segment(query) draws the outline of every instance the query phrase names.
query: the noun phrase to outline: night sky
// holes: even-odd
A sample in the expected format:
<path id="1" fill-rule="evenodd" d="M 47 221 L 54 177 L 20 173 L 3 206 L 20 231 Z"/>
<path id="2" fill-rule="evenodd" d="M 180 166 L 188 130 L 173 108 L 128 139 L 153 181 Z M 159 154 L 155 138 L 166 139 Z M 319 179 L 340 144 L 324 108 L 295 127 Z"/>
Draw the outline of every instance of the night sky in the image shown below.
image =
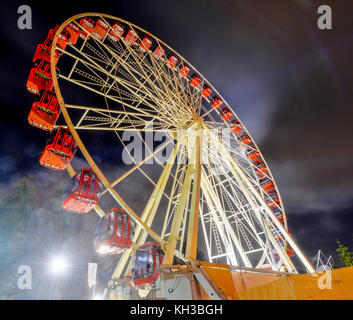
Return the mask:
<path id="1" fill-rule="evenodd" d="M 33 99 L 25 87 L 37 41 L 47 33 L 49 29 L 78 13 L 85 12 L 100 12 L 123 18 L 147 30 L 168 44 L 194 65 L 223 96 L 252 134 L 271 169 L 280 191 L 288 217 L 289 227 L 296 241 L 311 261 L 319 249 L 335 258 L 336 238 L 353 249 L 353 111 L 352 107 L 353 89 L 353 3 L 346 1 L 279 0 L 275 1 L 233 0 L 121 1 L 96 1 L 97 5 L 89 5 L 79 1 L 60 1 L 53 10 L 50 5 L 15 0 L 8 4 L 2 3 L 0 24 L 1 48 L 0 55 L 1 107 L 0 128 L 2 133 L 0 141 L 0 201 L 23 176 L 30 175 L 36 177 L 39 185 L 49 188 L 67 178 L 66 173 L 55 173 L 40 167 L 38 158 L 47 136 L 40 130 L 28 125 L 27 118 Z M 317 7 L 322 4 L 331 5 L 333 16 L 333 30 L 319 30 L 317 26 Z M 33 15 L 32 30 L 21 30 L 17 28 L 17 8 L 23 4 L 31 5 Z M 95 227 L 98 217 L 92 214 L 79 229 L 86 230 L 87 236 Z M 74 234 L 71 239 L 80 241 L 79 251 L 90 251 L 92 244 L 79 239 L 79 234 Z M 92 257 L 89 253 L 79 261 L 83 264 Z M 76 161 L 81 161 L 82 155 L 78 153 Z"/>

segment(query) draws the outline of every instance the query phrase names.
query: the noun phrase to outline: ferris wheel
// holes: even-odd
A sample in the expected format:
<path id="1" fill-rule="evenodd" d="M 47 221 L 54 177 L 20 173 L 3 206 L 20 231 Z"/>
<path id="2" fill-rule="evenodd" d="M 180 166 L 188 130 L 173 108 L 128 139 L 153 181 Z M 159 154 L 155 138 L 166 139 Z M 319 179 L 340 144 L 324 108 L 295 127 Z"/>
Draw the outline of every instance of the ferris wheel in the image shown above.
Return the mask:
<path id="1" fill-rule="evenodd" d="M 315 271 L 293 239 L 288 229 L 287 218 L 277 186 L 266 162 L 254 140 L 228 103 L 203 75 L 190 63 L 165 43 L 145 30 L 127 21 L 110 15 L 97 13 L 83 13 L 69 18 L 53 31 L 50 47 L 50 71 L 46 65 L 41 68 L 52 78 L 52 84 L 61 112 L 51 112 L 50 130 L 68 130 L 74 139 L 62 165 L 73 177 L 74 171 L 69 163 L 74 154 L 71 149 L 78 147 L 103 187 L 99 201 L 104 202 L 106 197 L 125 211 L 136 225 L 131 241 L 133 245 L 123 252 L 112 278 L 120 278 L 131 263 L 134 252 L 149 239 L 160 246 L 164 254 L 162 264 L 171 265 L 175 256 L 185 262 L 196 260 L 197 248 L 203 248 L 209 261 L 253 268 L 297 272 L 293 259 L 309 272 Z M 95 162 L 100 151 L 90 145 L 93 134 L 98 139 L 104 135 L 114 138 L 128 160 L 130 166 L 119 166 L 128 169 L 117 175 L 109 167 Z M 133 192 L 137 183 L 146 186 L 144 196 L 126 197 L 122 186 L 130 185 L 129 192 Z M 127 132 L 139 141 L 144 151 L 139 157 L 123 136 Z M 94 203 L 96 211 L 103 217 L 105 213 Z M 151 139 L 162 141 L 158 146 Z"/>

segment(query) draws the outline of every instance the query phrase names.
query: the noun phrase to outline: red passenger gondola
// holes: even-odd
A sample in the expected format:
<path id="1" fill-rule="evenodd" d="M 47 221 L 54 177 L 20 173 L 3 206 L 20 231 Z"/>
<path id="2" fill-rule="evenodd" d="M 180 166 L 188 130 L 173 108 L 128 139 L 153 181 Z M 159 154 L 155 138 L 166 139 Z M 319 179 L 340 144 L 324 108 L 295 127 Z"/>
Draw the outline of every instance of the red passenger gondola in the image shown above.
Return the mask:
<path id="1" fill-rule="evenodd" d="M 262 159 L 258 165 L 256 165 L 256 168 L 255 173 L 259 176 L 263 176 L 263 174 L 267 174 L 268 173 L 268 169 L 262 161 Z"/>
<path id="2" fill-rule="evenodd" d="M 270 199 L 266 199 L 266 203 L 267 203 L 272 212 L 276 214 L 276 216 L 281 215 L 282 215 L 281 209 L 280 211 L 278 204 L 279 206 L 279 201 L 273 202 L 274 201 L 270 201 Z"/>
<path id="3" fill-rule="evenodd" d="M 109 25 L 102 20 L 103 19 L 98 19 L 94 30 L 93 30 L 92 34 L 100 40 L 103 40 L 105 37 L 109 29 Z"/>
<path id="4" fill-rule="evenodd" d="M 252 142 L 249 136 L 244 132 L 245 133 L 242 133 L 239 137 L 240 141 L 245 144 L 248 145 Z"/>
<path id="5" fill-rule="evenodd" d="M 274 188 L 274 185 L 273 188 L 267 190 L 268 198 L 267 196 L 266 202 L 268 203 L 272 203 L 272 204 L 274 203 L 279 204 L 280 202 L 279 197 L 278 199 L 278 195 Z"/>
<path id="6" fill-rule="evenodd" d="M 276 204 L 269 199 L 266 199 L 266 203 L 267 203 L 269 208 L 270 208 L 272 212 L 276 214 L 276 213 L 280 214 L 280 210 L 278 208 Z"/>
<path id="7" fill-rule="evenodd" d="M 69 41 L 71 36 L 70 35 L 69 31 L 67 29 L 63 29 L 59 35 L 57 39 L 57 44 L 61 49 L 65 50 L 66 47 Z"/>
<path id="8" fill-rule="evenodd" d="M 223 103 L 223 102 L 219 97 L 215 96 L 214 96 L 211 101 L 211 106 L 215 109 L 219 108 Z"/>
<path id="9" fill-rule="evenodd" d="M 47 38 L 53 41 L 55 34 L 59 27 L 59 25 L 57 25 L 52 29 L 50 29 L 48 33 Z"/>
<path id="10" fill-rule="evenodd" d="M 132 247 L 132 241 L 134 234 L 134 224 L 130 217 L 123 209 L 113 208 L 110 212 L 101 219 L 97 226 L 94 240 L 95 248 L 98 253 L 111 254 L 119 254 Z"/>
<path id="11" fill-rule="evenodd" d="M 252 160 L 253 163 L 256 167 L 262 164 L 263 162 L 262 158 L 260 157 L 255 158 L 257 159 Z"/>
<path id="12" fill-rule="evenodd" d="M 138 36 L 136 32 L 132 29 L 130 29 L 126 35 L 124 39 L 127 43 L 129 46 L 133 46 L 137 40 L 138 38 Z"/>
<path id="13" fill-rule="evenodd" d="M 52 132 L 46 146 L 42 152 L 39 161 L 42 166 L 49 168 L 56 171 L 60 171 L 66 168 L 67 166 L 73 158 L 75 153 L 77 149 L 77 145 L 75 142 L 73 137 L 68 129 L 62 127 L 58 127 L 57 129 Z"/>
<path id="14" fill-rule="evenodd" d="M 205 98 L 208 98 L 211 94 L 212 93 L 212 89 L 210 88 L 206 85 L 204 85 L 203 88 L 202 92 L 202 96 Z"/>
<path id="15" fill-rule="evenodd" d="M 92 33 L 94 32 L 95 28 L 95 22 L 93 19 L 89 18 L 81 18 L 79 23 L 82 27 L 84 30 L 81 29 L 80 36 L 83 40 L 87 39 L 88 41 L 90 38 Z M 90 34 L 88 34 L 89 31 Z M 87 30 L 88 32 L 86 32 Z"/>
<path id="16" fill-rule="evenodd" d="M 220 113 L 221 118 L 226 121 L 227 121 L 231 119 L 233 115 L 231 111 L 227 108 L 223 108 L 221 112 Z"/>
<path id="17" fill-rule="evenodd" d="M 283 213 L 280 208 L 280 201 L 275 190 L 274 192 L 274 190 L 270 192 L 275 194 L 275 198 L 265 198 L 266 202 L 268 206 L 275 215 L 279 221 L 280 220 L 283 224 L 284 217 L 283 219 Z M 270 194 L 269 191 L 268 194 Z"/>
<path id="18" fill-rule="evenodd" d="M 264 190 L 268 190 L 273 188 L 274 186 L 273 182 L 268 178 L 264 178 L 264 179 L 259 180 L 259 182 L 261 186 Z"/>
<path id="19" fill-rule="evenodd" d="M 231 121 L 232 129 L 231 128 L 232 132 L 237 133 L 241 131 L 242 129 L 242 128 L 239 121 L 236 119 L 235 119 Z"/>
<path id="20" fill-rule="evenodd" d="M 50 53 L 52 44 L 52 40 L 48 38 L 44 38 L 39 41 L 33 58 L 33 62 L 44 59 L 45 60 L 49 62 L 50 62 Z M 54 63 L 57 64 L 59 58 L 59 54 L 57 51 L 55 54 L 55 59 Z"/>
<path id="21" fill-rule="evenodd" d="M 111 30 L 109 31 L 108 36 L 113 42 L 115 42 L 119 41 L 122 36 L 124 32 L 124 27 L 120 24 L 118 22 L 113 25 Z"/>
<path id="22" fill-rule="evenodd" d="M 260 153 L 257 151 L 253 149 L 250 149 L 250 147 L 247 151 L 247 155 L 249 159 L 253 161 L 257 160 L 260 156 Z M 254 164 L 256 165 L 257 163 L 255 162 Z"/>
<path id="23" fill-rule="evenodd" d="M 37 95 L 33 103 L 29 114 L 28 119 L 29 124 L 39 128 L 43 130 L 51 130 L 55 124 L 60 114 L 59 105 L 55 93 L 49 90 L 45 90 L 40 93 L 40 95 Z"/>
<path id="24" fill-rule="evenodd" d="M 75 213 L 84 214 L 88 212 L 97 205 L 101 190 L 99 180 L 95 173 L 91 169 L 83 168 L 73 177 L 72 177 L 65 190 L 63 196 L 63 201 L 62 206 L 65 211 L 73 212 Z"/>
<path id="25" fill-rule="evenodd" d="M 51 76 L 51 70 L 50 63 L 47 61 L 43 59 L 34 62 L 33 68 L 31 70 L 27 81 L 26 86 L 29 92 L 36 94 L 37 94 L 42 90 L 52 90 L 53 86 L 53 82 Z M 57 72 L 59 71 L 58 67 L 57 69 L 56 67 Z"/>
<path id="26" fill-rule="evenodd" d="M 71 45 L 75 45 L 80 35 L 80 30 L 77 25 L 71 22 L 65 27 L 68 32 L 69 32 L 70 36 L 70 41 L 69 41 Z"/>
<path id="27" fill-rule="evenodd" d="M 283 237 L 278 237 L 277 240 L 278 242 L 282 243 L 283 250 L 285 246 L 286 248 L 286 250 L 285 250 L 289 258 L 291 258 L 295 256 L 295 254 L 292 248 L 288 244 L 285 244 L 283 239 L 281 238 Z M 276 259 L 280 259 L 280 257 L 277 251 L 275 249 L 273 252 L 274 256 Z M 289 231 L 289 235 L 292 239 L 292 236 L 290 232 Z"/>
<path id="28" fill-rule="evenodd" d="M 170 56 L 166 62 L 166 65 L 171 68 L 174 68 L 178 61 L 177 57 L 173 55 L 170 55 Z"/>
<path id="29" fill-rule="evenodd" d="M 135 286 L 152 286 L 159 277 L 161 262 L 162 264 L 163 255 L 161 247 L 158 243 L 149 242 L 142 245 L 138 249 L 133 257 L 131 271 L 132 279 Z"/>
<path id="30" fill-rule="evenodd" d="M 287 254 L 289 258 L 291 258 L 295 256 L 295 255 L 294 251 L 290 248 L 287 248 Z"/>
<path id="31" fill-rule="evenodd" d="M 179 76 L 184 77 L 186 77 L 190 71 L 190 68 L 186 65 L 182 65 L 180 68 L 178 74 L 179 72 Z"/>
<path id="32" fill-rule="evenodd" d="M 278 215 L 277 218 L 282 224 L 284 224 L 284 220 L 288 220 L 286 216 L 285 219 L 282 213 L 279 217 Z"/>
<path id="33" fill-rule="evenodd" d="M 158 60 L 160 60 L 163 56 L 165 54 L 165 50 L 162 46 L 158 45 L 158 47 L 154 50 L 153 55 L 154 58 Z"/>
<path id="34" fill-rule="evenodd" d="M 194 74 L 191 79 L 190 82 L 190 86 L 194 87 L 194 88 L 198 87 L 201 82 L 201 78 L 196 74 Z"/>
<path id="35" fill-rule="evenodd" d="M 287 248 L 287 254 L 289 258 L 291 258 L 295 256 L 294 252 L 291 248 Z M 281 259 L 280 258 L 279 254 L 275 251 L 272 253 L 274 253 L 274 257 L 277 259 Z"/>
<path id="36" fill-rule="evenodd" d="M 57 44 L 64 50 L 67 44 L 71 37 L 70 33 L 67 28 L 66 26 L 62 31 L 57 40 Z M 54 28 L 49 30 L 47 38 L 52 41 L 53 41 L 55 34 L 59 27 L 59 25 L 58 25 Z"/>
<path id="37" fill-rule="evenodd" d="M 147 52 L 150 48 L 152 44 L 152 40 L 148 37 L 147 36 L 143 38 L 139 45 L 140 50 L 143 52 Z"/>
<path id="38" fill-rule="evenodd" d="M 271 210 L 275 215 L 278 221 L 283 225 L 284 225 L 284 220 L 287 220 L 287 217 L 284 218 L 284 217 L 282 213 L 279 208 L 271 208 Z"/>

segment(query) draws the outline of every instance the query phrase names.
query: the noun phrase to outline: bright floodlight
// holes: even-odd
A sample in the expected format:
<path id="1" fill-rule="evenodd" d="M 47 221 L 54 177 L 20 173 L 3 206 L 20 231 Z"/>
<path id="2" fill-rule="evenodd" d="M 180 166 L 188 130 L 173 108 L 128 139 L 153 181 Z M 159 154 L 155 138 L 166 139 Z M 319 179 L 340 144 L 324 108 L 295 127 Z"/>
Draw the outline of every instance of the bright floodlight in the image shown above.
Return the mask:
<path id="1" fill-rule="evenodd" d="M 56 274 L 59 274 L 64 272 L 67 268 L 67 263 L 65 258 L 61 256 L 56 256 L 58 257 L 54 257 L 50 263 L 51 271 Z"/>

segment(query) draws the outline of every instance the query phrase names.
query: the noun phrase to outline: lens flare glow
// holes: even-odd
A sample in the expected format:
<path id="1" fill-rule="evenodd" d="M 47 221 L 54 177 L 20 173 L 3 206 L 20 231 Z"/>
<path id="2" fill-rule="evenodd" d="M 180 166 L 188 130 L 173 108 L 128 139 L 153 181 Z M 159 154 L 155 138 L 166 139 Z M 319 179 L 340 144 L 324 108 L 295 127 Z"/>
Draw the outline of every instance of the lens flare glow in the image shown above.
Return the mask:
<path id="1" fill-rule="evenodd" d="M 55 256 L 57 257 L 53 257 L 50 263 L 50 268 L 52 273 L 57 274 L 62 274 L 66 270 L 68 266 L 67 262 L 65 258 L 61 256 Z"/>

